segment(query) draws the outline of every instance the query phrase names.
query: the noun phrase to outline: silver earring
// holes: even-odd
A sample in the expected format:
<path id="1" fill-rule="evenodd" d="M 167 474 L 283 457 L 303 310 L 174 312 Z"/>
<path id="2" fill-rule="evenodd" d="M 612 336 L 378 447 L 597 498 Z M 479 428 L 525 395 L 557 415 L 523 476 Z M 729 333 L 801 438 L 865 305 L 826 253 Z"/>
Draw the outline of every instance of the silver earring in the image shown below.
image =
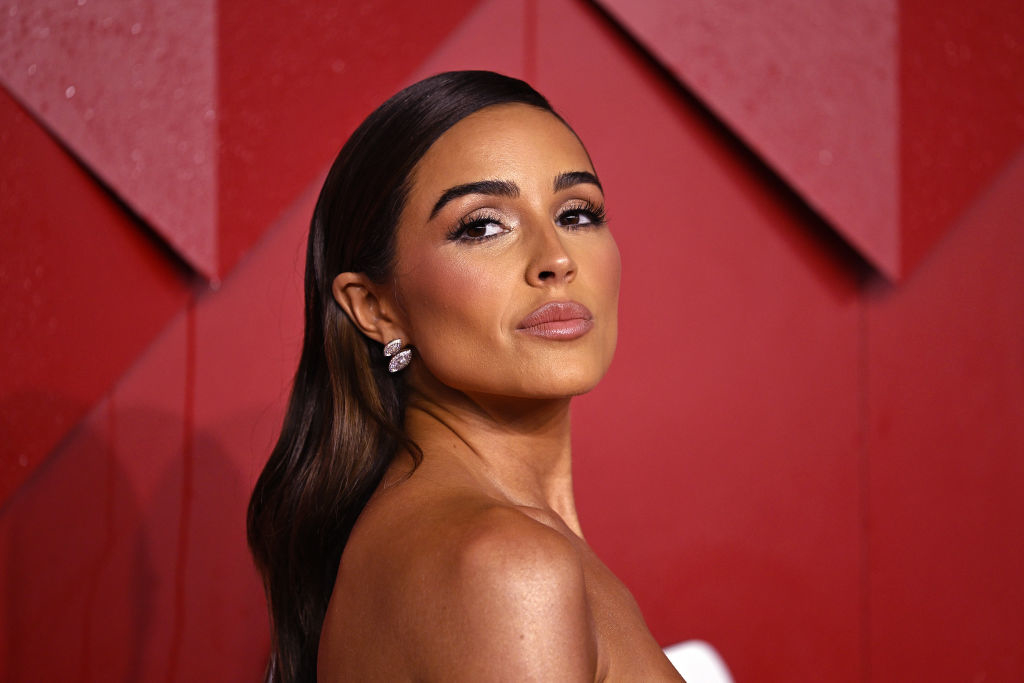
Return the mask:
<path id="1" fill-rule="evenodd" d="M 411 360 L 412 354 L 412 350 L 408 348 L 402 350 L 403 342 L 401 338 L 396 338 L 387 343 L 383 350 L 384 356 L 390 358 L 388 369 L 390 373 L 396 373 L 408 366 Z"/>

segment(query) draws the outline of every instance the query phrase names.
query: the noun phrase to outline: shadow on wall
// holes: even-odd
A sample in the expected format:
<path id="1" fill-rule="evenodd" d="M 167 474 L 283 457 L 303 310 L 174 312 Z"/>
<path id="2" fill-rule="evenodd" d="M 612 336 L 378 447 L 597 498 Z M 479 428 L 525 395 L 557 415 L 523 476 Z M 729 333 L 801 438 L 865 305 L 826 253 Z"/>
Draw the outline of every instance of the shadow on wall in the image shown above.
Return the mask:
<path id="1" fill-rule="evenodd" d="M 4 559 L 0 574 L 0 679 L 23 681 L 86 680 L 188 680 L 197 674 L 258 679 L 265 659 L 266 639 L 250 642 L 252 671 L 239 671 L 239 658 L 226 657 L 223 631 L 232 629 L 223 613 L 238 621 L 239 605 L 210 603 L 210 596 L 223 595 L 222 603 L 232 603 L 232 590 L 224 590 L 225 567 L 237 567 L 238 528 L 244 528 L 244 507 L 239 510 L 236 496 L 222 494 L 242 489 L 242 479 L 213 436 L 194 434 L 192 454 L 183 448 L 182 417 L 140 406 L 117 408 L 109 398 L 101 403 L 0 511 L 0 553 Z M 263 610 L 258 593 L 249 608 Z M 221 671 L 228 661 L 232 671 Z"/>

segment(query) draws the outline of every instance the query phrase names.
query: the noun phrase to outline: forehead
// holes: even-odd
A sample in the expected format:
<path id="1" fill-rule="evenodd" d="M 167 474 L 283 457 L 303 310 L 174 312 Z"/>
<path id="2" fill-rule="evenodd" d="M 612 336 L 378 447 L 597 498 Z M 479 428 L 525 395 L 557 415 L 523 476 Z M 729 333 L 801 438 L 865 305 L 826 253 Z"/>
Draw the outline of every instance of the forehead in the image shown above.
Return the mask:
<path id="1" fill-rule="evenodd" d="M 416 166 L 412 175 L 412 197 L 425 198 L 454 185 L 486 179 L 507 179 L 526 184 L 532 179 L 550 186 L 554 176 L 562 172 L 580 170 L 593 171 L 589 157 L 574 133 L 558 118 L 549 112 L 529 105 L 515 103 L 491 106 L 467 116 L 447 131 L 434 143 Z"/>

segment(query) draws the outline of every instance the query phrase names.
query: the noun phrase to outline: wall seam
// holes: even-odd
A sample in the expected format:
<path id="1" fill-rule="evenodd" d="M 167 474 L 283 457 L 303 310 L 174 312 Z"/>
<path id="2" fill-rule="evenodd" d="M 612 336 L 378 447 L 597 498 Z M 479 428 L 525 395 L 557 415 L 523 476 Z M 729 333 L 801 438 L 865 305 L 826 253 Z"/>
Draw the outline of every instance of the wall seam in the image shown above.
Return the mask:
<path id="1" fill-rule="evenodd" d="M 193 289 L 186 310 L 184 388 L 182 430 L 183 434 L 182 453 L 182 470 L 179 519 L 177 542 L 177 555 L 174 572 L 172 631 L 166 680 L 170 682 L 176 680 L 180 661 L 185 627 L 186 594 L 188 551 L 191 529 L 191 509 L 194 485 L 194 432 L 197 341 L 196 322 L 198 297 Z"/>
<path id="2" fill-rule="evenodd" d="M 861 680 L 865 683 L 871 682 L 871 616 L 870 573 L 871 568 L 870 517 L 870 379 L 868 305 L 869 288 L 862 285 L 858 301 L 858 424 L 859 440 L 858 449 L 859 467 L 860 547 L 860 630 Z"/>

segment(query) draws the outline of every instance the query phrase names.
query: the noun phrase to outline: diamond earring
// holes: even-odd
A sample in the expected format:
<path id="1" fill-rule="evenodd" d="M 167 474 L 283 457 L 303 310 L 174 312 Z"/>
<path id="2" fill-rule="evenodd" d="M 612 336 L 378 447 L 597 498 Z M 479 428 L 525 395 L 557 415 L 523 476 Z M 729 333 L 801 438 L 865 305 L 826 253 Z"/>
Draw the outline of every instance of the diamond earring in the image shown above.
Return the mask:
<path id="1" fill-rule="evenodd" d="M 396 373 L 408 366 L 411 360 L 412 354 L 412 350 L 408 348 L 402 350 L 403 342 L 401 338 L 396 338 L 386 344 L 383 351 L 384 356 L 390 358 L 388 369 L 390 373 Z"/>

